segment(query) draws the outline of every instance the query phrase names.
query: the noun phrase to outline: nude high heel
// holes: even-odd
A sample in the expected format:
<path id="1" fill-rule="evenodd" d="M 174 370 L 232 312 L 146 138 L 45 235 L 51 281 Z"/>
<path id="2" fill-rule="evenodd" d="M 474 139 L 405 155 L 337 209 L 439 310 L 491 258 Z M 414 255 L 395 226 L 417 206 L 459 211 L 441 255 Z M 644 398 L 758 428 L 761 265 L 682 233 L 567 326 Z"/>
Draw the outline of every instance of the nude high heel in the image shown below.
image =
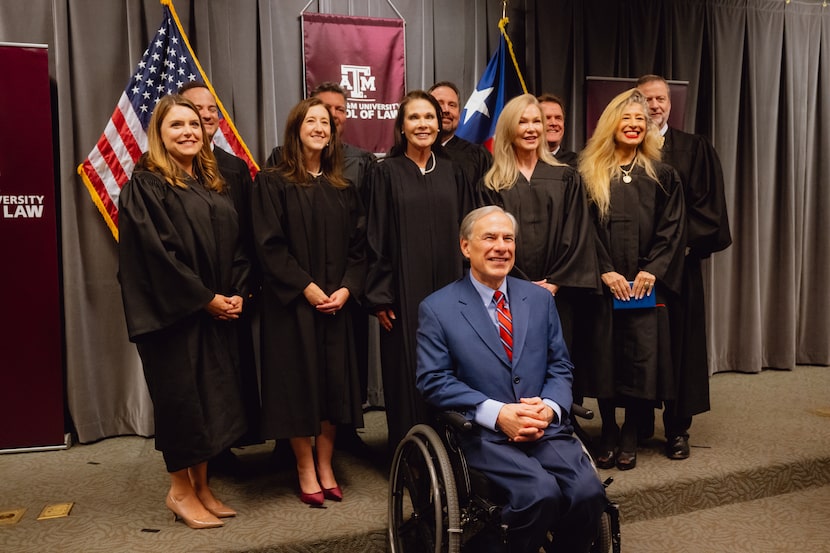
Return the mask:
<path id="1" fill-rule="evenodd" d="M 219 518 L 224 518 L 233 517 L 237 516 L 237 512 L 233 509 L 227 506 L 217 499 L 215 499 L 216 505 L 211 506 L 204 504 L 207 510 L 215 516 Z"/>
<path id="2" fill-rule="evenodd" d="M 181 519 L 189 527 L 193 529 L 200 529 L 221 527 L 225 524 L 213 515 L 209 515 L 200 519 L 192 518 L 185 513 L 180 502 L 168 494 L 165 501 L 166 506 L 174 515 L 174 521 Z"/>

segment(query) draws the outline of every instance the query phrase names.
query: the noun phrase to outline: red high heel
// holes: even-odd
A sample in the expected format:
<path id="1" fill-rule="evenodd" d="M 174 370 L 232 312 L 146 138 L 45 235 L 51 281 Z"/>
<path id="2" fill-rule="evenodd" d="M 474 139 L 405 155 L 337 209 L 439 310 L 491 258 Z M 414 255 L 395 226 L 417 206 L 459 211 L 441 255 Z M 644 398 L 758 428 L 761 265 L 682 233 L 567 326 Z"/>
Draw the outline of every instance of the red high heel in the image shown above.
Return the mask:
<path id="1" fill-rule="evenodd" d="M 321 490 L 326 500 L 327 499 L 339 502 L 343 500 L 343 495 L 342 490 L 339 485 L 329 489 L 324 488 Z"/>
<path id="2" fill-rule="evenodd" d="M 300 500 L 305 503 L 313 507 L 322 507 L 324 503 L 324 499 L 325 495 L 323 491 L 319 491 L 311 494 L 303 492 L 301 489 L 300 494 Z"/>

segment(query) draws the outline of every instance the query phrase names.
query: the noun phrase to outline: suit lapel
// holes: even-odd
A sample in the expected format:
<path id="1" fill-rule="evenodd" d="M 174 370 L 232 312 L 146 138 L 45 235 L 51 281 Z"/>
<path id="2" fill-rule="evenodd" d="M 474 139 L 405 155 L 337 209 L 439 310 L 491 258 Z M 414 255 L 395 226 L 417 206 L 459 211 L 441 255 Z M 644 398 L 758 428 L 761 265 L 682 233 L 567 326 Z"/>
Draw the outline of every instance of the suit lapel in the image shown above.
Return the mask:
<path id="1" fill-rule="evenodd" d="M 462 315 L 468 322 L 474 331 L 485 344 L 507 367 L 511 366 L 496 328 L 489 316 L 480 296 L 469 280 L 470 276 L 466 275 L 462 280 L 459 298 Z"/>
<path id="2" fill-rule="evenodd" d="M 529 326 L 529 322 L 530 308 L 527 301 L 527 296 L 520 291 L 517 286 L 510 286 L 511 282 L 508 278 L 508 287 L 509 307 L 511 312 L 513 325 L 513 366 L 516 366 L 521 357 Z"/>

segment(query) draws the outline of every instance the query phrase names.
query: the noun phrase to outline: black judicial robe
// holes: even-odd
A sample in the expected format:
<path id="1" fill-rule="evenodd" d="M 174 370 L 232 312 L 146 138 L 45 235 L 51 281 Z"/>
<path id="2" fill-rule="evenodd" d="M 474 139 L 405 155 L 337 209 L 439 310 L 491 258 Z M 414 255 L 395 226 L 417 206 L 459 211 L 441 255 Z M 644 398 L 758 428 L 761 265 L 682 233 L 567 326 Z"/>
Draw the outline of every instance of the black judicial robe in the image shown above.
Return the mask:
<path id="1" fill-rule="evenodd" d="M 263 274 L 261 333 L 262 355 L 262 437 L 278 439 L 321 434 L 321 421 L 362 427 L 363 423 L 351 317 L 345 308 L 332 315 L 318 312 L 304 297 L 303 290 L 313 281 L 328 295 L 343 287 L 349 290 L 351 302 L 360 297 L 365 279 L 365 214 L 354 186 L 335 188 L 322 176 L 308 185 L 292 183 L 275 170 L 265 170 L 257 174 L 252 201 L 252 220 L 254 236 Z"/>
<path id="2" fill-rule="evenodd" d="M 677 403 L 668 407 L 675 410 L 674 415 L 684 418 L 709 410 L 709 377 L 704 288 L 700 261 L 728 247 L 732 243 L 727 213 L 722 170 L 716 151 L 704 137 L 669 128 L 666 134 L 663 149 L 663 160 L 678 171 L 683 186 L 686 210 L 686 242 L 688 253 L 685 258 L 680 296 L 670 311 L 672 331 L 673 358 L 678 370 L 678 386 Z"/>
<path id="3" fill-rule="evenodd" d="M 381 355 L 383 384 L 389 432 L 389 447 L 393 449 L 412 425 L 426 421 L 427 414 L 426 405 L 415 387 L 416 337 L 419 304 L 427 295 L 462 276 L 463 260 L 459 247 L 459 228 L 461 220 L 473 207 L 473 192 L 463 175 L 449 159 L 435 154 L 435 168 L 424 175 L 414 162 L 402 155 L 384 159 L 375 165 L 369 177 L 368 238 L 369 269 L 366 291 L 366 307 L 373 313 L 380 308 L 391 307 L 397 317 L 390 332 L 381 328 Z"/>
<path id="4" fill-rule="evenodd" d="M 176 471 L 208 460 L 234 443 L 245 431 L 238 370 L 236 321 L 220 321 L 211 317 L 204 308 L 216 294 L 247 296 L 245 288 L 249 266 L 240 246 L 236 211 L 228 195 L 209 191 L 193 179 L 185 189 L 171 186 L 155 173 L 137 170 L 121 192 L 119 200 L 119 276 L 129 336 L 136 344 L 142 361 L 155 416 L 156 449 L 162 451 L 168 471 Z"/>
<path id="5" fill-rule="evenodd" d="M 560 147 L 560 148 L 555 155 L 555 158 L 562 163 L 564 163 L 572 167 L 576 167 L 578 162 L 578 154 Z"/>
<path id="6" fill-rule="evenodd" d="M 233 446 L 242 446 L 260 442 L 260 402 L 259 379 L 255 358 L 252 326 L 261 284 L 261 273 L 256 255 L 250 219 L 250 209 L 251 191 L 253 184 L 249 168 L 243 160 L 219 147 L 214 147 L 214 153 L 219 170 L 224 179 L 238 215 L 241 242 L 243 250 L 251 265 L 247 286 L 249 293 L 243 308 L 243 313 L 238 323 L 239 357 L 243 402 L 248 429 L 245 435 Z"/>
<path id="7" fill-rule="evenodd" d="M 539 160 L 529 181 L 520 173 L 516 182 L 511 188 L 495 192 L 483 187 L 482 194 L 490 203 L 498 205 L 516 217 L 518 224 L 514 274 L 532 281 L 545 280 L 560 287 L 555 298 L 569 351 L 573 349 L 573 313 L 584 300 L 584 293 L 598 291 L 601 283 L 597 267 L 593 225 L 579 173 L 569 166 L 553 166 Z"/>
<path id="8" fill-rule="evenodd" d="M 349 302 L 348 307 L 353 319 L 353 328 L 358 361 L 362 403 L 365 403 L 368 396 L 369 350 L 369 315 L 360 302 L 361 298 L 355 298 L 355 302 Z M 368 206 L 367 187 L 366 183 L 370 169 L 376 161 L 375 155 L 368 151 L 346 143 L 341 142 L 343 161 L 343 175 L 357 190 L 363 205 Z M 265 163 L 265 167 L 275 167 L 282 160 L 282 146 L 277 146 L 272 151 Z"/>
<path id="9" fill-rule="evenodd" d="M 603 295 L 595 297 L 592 310 L 594 347 L 590 350 L 590 357 L 575 372 L 575 388 L 585 396 L 602 398 L 625 397 L 653 400 L 674 399 L 676 375 L 671 356 L 671 342 L 667 304 L 680 291 L 685 220 L 682 187 L 675 171 L 667 164 L 655 163 L 660 183 L 650 178 L 639 165 L 632 172 L 632 182 L 627 184 L 618 179 L 611 182 L 611 196 L 610 213 L 607 221 L 599 221 L 595 206 L 591 205 L 597 236 L 597 251 L 600 275 L 614 270 L 632 282 L 641 269 L 656 276 L 655 289 L 657 308 L 613 310 L 613 297 L 603 284 Z"/>
<path id="10" fill-rule="evenodd" d="M 463 173 L 467 182 L 475 184 L 481 180 L 492 165 L 492 156 L 488 150 L 482 145 L 473 143 L 454 135 L 447 143 L 443 145 L 443 151 Z"/>

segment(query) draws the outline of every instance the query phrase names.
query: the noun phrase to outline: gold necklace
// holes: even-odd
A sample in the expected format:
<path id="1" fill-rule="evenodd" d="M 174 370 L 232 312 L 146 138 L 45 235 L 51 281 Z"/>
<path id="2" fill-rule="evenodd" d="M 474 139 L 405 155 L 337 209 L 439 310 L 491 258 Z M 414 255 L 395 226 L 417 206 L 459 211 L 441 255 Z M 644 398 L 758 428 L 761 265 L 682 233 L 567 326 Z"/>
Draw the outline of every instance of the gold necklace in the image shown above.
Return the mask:
<path id="1" fill-rule="evenodd" d="M 634 157 L 630 163 L 629 168 L 626 170 L 621 164 L 620 169 L 623 174 L 622 181 L 627 184 L 632 183 L 631 171 L 632 173 L 636 161 L 637 155 L 636 152 Z"/>

